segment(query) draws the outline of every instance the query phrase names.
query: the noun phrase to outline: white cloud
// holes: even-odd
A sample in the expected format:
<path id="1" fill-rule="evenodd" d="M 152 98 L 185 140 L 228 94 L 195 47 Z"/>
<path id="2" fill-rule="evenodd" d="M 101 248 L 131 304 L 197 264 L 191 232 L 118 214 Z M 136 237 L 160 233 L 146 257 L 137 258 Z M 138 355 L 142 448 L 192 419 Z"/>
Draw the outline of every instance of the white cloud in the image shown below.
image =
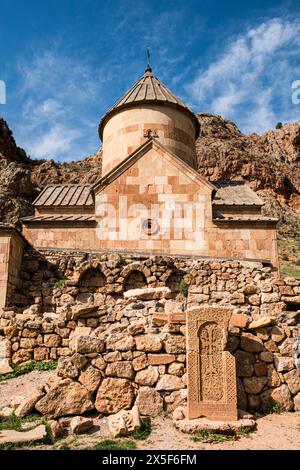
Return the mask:
<path id="1" fill-rule="evenodd" d="M 194 80 L 187 87 L 192 107 L 204 111 L 219 114 L 236 121 L 245 132 L 261 132 L 275 125 L 278 120 L 286 121 L 299 119 L 299 109 L 292 105 L 291 98 L 291 82 L 300 77 L 300 68 L 294 59 L 300 54 L 300 22 L 296 20 L 274 18 L 246 31 L 243 35 L 233 39 L 225 46 L 219 56 L 204 70 L 200 70 Z"/>
<path id="2" fill-rule="evenodd" d="M 84 57 L 69 57 L 55 48 L 41 52 L 33 57 L 31 61 L 21 62 L 18 66 L 21 80 L 21 85 L 18 93 L 22 101 L 22 106 L 19 119 L 15 131 L 19 145 L 25 148 L 29 155 L 34 158 L 52 158 L 62 161 L 75 160 L 95 151 L 100 143 L 97 137 L 97 119 L 94 123 L 95 109 L 99 102 L 99 120 L 101 116 L 100 110 L 103 80 L 101 71 L 88 64 Z"/>

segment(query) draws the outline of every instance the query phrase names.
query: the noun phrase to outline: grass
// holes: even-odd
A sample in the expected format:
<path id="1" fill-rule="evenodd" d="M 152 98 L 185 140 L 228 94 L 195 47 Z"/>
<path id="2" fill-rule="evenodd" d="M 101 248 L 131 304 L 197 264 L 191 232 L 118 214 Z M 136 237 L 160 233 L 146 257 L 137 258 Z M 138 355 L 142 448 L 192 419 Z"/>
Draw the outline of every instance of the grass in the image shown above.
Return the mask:
<path id="1" fill-rule="evenodd" d="M 136 440 L 144 440 L 148 438 L 151 433 L 151 425 L 149 420 L 142 420 L 141 427 L 131 433 L 130 432 L 130 436 L 134 438 Z"/>
<path id="2" fill-rule="evenodd" d="M 191 438 L 193 442 L 198 442 L 215 444 L 230 441 L 236 440 L 237 436 L 235 432 L 231 431 L 232 432 L 224 432 L 218 431 L 206 430 L 202 429 L 204 430 L 199 430 L 192 433 L 191 434 Z"/>
<path id="3" fill-rule="evenodd" d="M 26 362 L 25 364 L 17 365 L 12 365 L 13 372 L 12 372 L 5 374 L 0 374 L 0 382 L 9 379 L 18 377 L 18 376 L 26 374 L 34 370 L 45 371 L 51 370 L 55 370 L 57 366 L 57 362 L 53 360 L 50 360 L 46 361 L 41 361 L 37 362 L 33 361 Z"/>
<path id="4" fill-rule="evenodd" d="M 136 443 L 132 440 L 120 440 L 118 439 L 114 440 L 108 439 L 106 439 L 93 446 L 90 450 L 135 450 L 136 448 Z"/>
<path id="5" fill-rule="evenodd" d="M 64 277 L 61 278 L 53 280 L 52 285 L 55 288 L 59 288 L 64 287 L 66 283 L 68 280 L 68 278 Z"/>
<path id="6" fill-rule="evenodd" d="M 280 271 L 281 273 L 281 278 L 283 279 L 286 277 L 293 277 L 296 279 L 300 279 L 300 267 L 299 269 L 291 267 L 284 266 Z"/>
<path id="7" fill-rule="evenodd" d="M 179 289 L 180 293 L 186 297 L 188 296 L 189 285 L 187 283 L 184 278 L 181 278 L 179 285 Z"/>
<path id="8" fill-rule="evenodd" d="M 285 410 L 278 402 L 274 401 L 267 406 L 254 407 L 250 409 L 250 411 L 253 415 L 254 413 L 262 415 L 269 414 L 279 414 L 285 411 Z"/>
<path id="9" fill-rule="evenodd" d="M 45 441 L 44 439 L 43 444 L 53 444 L 54 440 L 48 421 L 42 416 L 37 414 L 29 414 L 28 416 L 21 418 L 17 416 L 13 413 L 10 417 L 0 417 L 0 431 L 7 430 L 12 430 L 20 432 L 27 432 L 22 429 L 22 424 L 29 422 L 37 421 L 37 425 L 44 424 L 46 428 L 47 435 Z M 0 445 L 0 450 L 11 450 L 16 449 L 22 447 L 32 447 L 41 444 L 41 441 L 28 441 L 30 442 L 14 443 L 8 443 Z"/>

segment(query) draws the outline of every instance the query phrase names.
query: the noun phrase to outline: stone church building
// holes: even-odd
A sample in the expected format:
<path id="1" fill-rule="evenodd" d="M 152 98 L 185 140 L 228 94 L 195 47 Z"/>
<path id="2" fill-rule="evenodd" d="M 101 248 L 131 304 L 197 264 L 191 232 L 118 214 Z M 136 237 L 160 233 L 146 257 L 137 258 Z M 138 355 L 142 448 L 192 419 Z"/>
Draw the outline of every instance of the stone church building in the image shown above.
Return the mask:
<path id="1" fill-rule="evenodd" d="M 125 251 L 144 253 L 153 253 L 240 259 L 252 261 L 258 260 L 277 268 L 276 219 L 263 216 L 261 212 L 263 202 L 248 186 L 239 181 L 222 181 L 212 184 L 201 175 L 201 168 L 197 169 L 195 142 L 200 132 L 200 124 L 195 114 L 170 91 L 152 72 L 149 65 L 144 74 L 104 116 L 99 124 L 99 133 L 103 146 L 102 177 L 96 184 L 60 185 L 48 185 L 35 200 L 35 215 L 23 219 L 23 234 L 35 248 L 52 248 Z"/>
<path id="2" fill-rule="evenodd" d="M 242 181 L 220 181 L 212 183 L 204 178 L 197 164 L 195 143 L 201 131 L 198 117 L 160 81 L 148 65 L 144 74 L 105 115 L 100 122 L 99 135 L 102 142 L 102 178 L 94 184 L 48 185 L 35 200 L 35 215 L 23 218 L 23 232 L 0 224 L 0 371 L 12 364 L 51 359 L 57 361 L 58 382 L 50 383 L 36 403 L 34 409 L 52 418 L 82 414 L 95 409 L 105 416 L 125 411 L 123 424 L 133 421 L 137 411 L 143 416 L 155 416 L 164 411 L 172 415 L 178 428 L 187 431 L 196 430 L 194 420 L 204 416 L 210 419 L 236 421 L 246 410 L 279 403 L 286 410 L 300 410 L 300 334 L 298 316 L 300 301 L 300 282 L 292 278 L 279 279 L 275 219 L 262 215 L 263 201 Z"/>

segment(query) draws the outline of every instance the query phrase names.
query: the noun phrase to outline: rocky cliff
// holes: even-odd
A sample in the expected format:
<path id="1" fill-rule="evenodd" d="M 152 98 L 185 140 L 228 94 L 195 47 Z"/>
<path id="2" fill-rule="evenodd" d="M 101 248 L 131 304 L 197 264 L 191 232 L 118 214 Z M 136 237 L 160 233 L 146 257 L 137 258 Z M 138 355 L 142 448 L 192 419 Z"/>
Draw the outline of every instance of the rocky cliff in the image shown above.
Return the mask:
<path id="1" fill-rule="evenodd" d="M 241 132 L 234 123 L 219 116 L 202 113 L 198 115 L 201 126 L 201 133 L 196 146 L 199 172 L 212 181 L 223 179 L 242 179 L 266 201 L 265 213 L 280 216 L 279 235 L 283 259 L 288 258 L 294 263 L 300 260 L 300 121 L 284 125 L 279 129 L 268 131 L 262 135 L 252 134 L 246 135 Z M 0 221 L 19 224 L 19 218 L 33 212 L 32 202 L 40 190 L 46 185 L 52 183 L 64 183 L 95 182 L 101 176 L 101 148 L 97 153 L 77 162 L 60 164 L 52 160 L 44 161 L 34 161 L 27 157 L 25 152 L 17 146 L 10 130 L 4 120 L 0 118 L 0 162 L 2 170 L 0 174 Z"/>

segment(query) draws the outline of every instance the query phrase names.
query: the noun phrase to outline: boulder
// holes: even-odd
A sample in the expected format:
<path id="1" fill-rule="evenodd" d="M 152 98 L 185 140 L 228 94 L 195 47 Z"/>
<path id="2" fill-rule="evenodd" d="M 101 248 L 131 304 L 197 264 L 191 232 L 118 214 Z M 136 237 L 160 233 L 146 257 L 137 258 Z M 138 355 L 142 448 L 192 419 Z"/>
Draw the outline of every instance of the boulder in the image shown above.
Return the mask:
<path id="1" fill-rule="evenodd" d="M 148 335 L 139 335 L 135 337 L 136 345 L 136 349 L 141 351 L 148 352 L 158 352 L 161 350 L 162 346 L 162 342 L 158 335 L 150 334 L 146 334 Z"/>
<path id="2" fill-rule="evenodd" d="M 288 411 L 292 410 L 294 406 L 291 394 L 286 384 L 282 384 L 282 385 L 276 388 L 265 391 L 261 395 L 262 405 L 267 406 L 274 405 L 274 402 L 281 406 L 284 410 Z"/>
<path id="3" fill-rule="evenodd" d="M 41 389 L 36 389 L 36 390 L 32 392 L 32 394 L 23 401 L 17 408 L 15 412 L 15 415 L 19 417 L 23 417 L 25 416 L 33 410 L 36 404 L 45 394 Z"/>
<path id="4" fill-rule="evenodd" d="M 12 416 L 14 413 L 14 409 L 15 408 L 11 407 L 5 406 L 7 407 L 3 407 L 0 411 L 0 417 L 6 418 Z"/>
<path id="5" fill-rule="evenodd" d="M 254 369 L 254 358 L 253 354 L 250 353 L 245 351 L 237 350 L 235 353 L 237 374 L 238 377 L 251 377 L 253 373 Z"/>
<path id="6" fill-rule="evenodd" d="M 132 365 L 130 361 L 115 361 L 117 362 L 112 362 L 108 364 L 105 370 L 106 377 L 107 376 L 112 376 L 116 377 L 132 379 L 134 376 L 134 371 Z"/>
<path id="7" fill-rule="evenodd" d="M 172 375 L 164 374 L 166 375 L 161 376 L 156 386 L 156 390 L 161 391 L 168 391 L 179 390 L 185 387 L 182 381 L 179 377 Z"/>
<path id="8" fill-rule="evenodd" d="M 186 349 L 186 339 L 184 336 L 174 335 L 170 335 L 164 342 L 164 347 L 167 353 L 170 354 L 180 354 L 185 353 Z"/>
<path id="9" fill-rule="evenodd" d="M 138 300 L 158 300 L 164 298 L 170 294 L 171 290 L 167 287 L 160 287 L 154 288 L 150 288 L 136 289 L 132 289 L 127 291 L 123 294 L 125 298 L 134 298 Z"/>
<path id="10" fill-rule="evenodd" d="M 290 391 L 293 395 L 297 394 L 300 390 L 300 376 L 298 370 L 294 369 L 284 374 L 284 378 L 286 383 L 287 384 Z"/>
<path id="11" fill-rule="evenodd" d="M 270 336 L 271 340 L 272 340 L 276 343 L 278 343 L 282 341 L 285 337 L 285 334 L 283 329 L 277 326 L 274 326 L 271 331 Z"/>
<path id="12" fill-rule="evenodd" d="M 141 426 L 141 422 L 138 408 L 137 406 L 133 406 L 132 410 L 128 411 L 122 410 L 114 415 L 110 415 L 107 420 L 109 430 L 112 436 L 116 437 L 120 435 L 127 435 L 132 432 L 140 428 Z"/>
<path id="13" fill-rule="evenodd" d="M 0 434 L 0 445 L 11 443 L 11 444 L 16 443 L 22 443 L 40 441 L 46 439 L 47 433 L 45 425 L 40 425 L 35 428 L 31 430 L 24 432 L 20 432 L 12 430 L 2 430 Z"/>
<path id="14" fill-rule="evenodd" d="M 242 333 L 241 338 L 241 349 L 251 353 L 257 353 L 261 352 L 263 348 L 263 344 L 261 340 L 256 336 L 250 333 Z"/>
<path id="15" fill-rule="evenodd" d="M 140 354 L 140 355 L 134 358 L 132 362 L 133 367 L 135 371 L 138 371 L 143 369 L 148 366 L 148 362 L 147 355 L 145 354 Z"/>
<path id="16" fill-rule="evenodd" d="M 230 325 L 234 327 L 245 328 L 248 322 L 248 317 L 246 314 L 238 313 L 234 312 L 231 316 L 230 321 Z"/>
<path id="17" fill-rule="evenodd" d="M 78 336 L 75 340 L 75 352 L 82 354 L 100 353 L 104 351 L 105 347 L 105 344 L 103 340 L 99 338 L 90 336 Z"/>
<path id="18" fill-rule="evenodd" d="M 56 372 L 59 377 L 65 378 L 69 378 L 73 379 L 79 376 L 79 369 L 77 368 L 73 362 L 71 357 L 60 357 L 58 361 L 57 369 Z"/>
<path id="19" fill-rule="evenodd" d="M 277 372 L 274 367 L 273 364 L 268 364 L 267 369 L 267 383 L 268 387 L 277 387 L 281 385 L 281 380 L 278 373 Z"/>
<path id="20" fill-rule="evenodd" d="M 150 366 L 146 368 L 137 372 L 135 379 L 135 382 L 140 385 L 148 386 L 152 386 L 156 384 L 159 377 L 158 368 L 159 367 L 154 366 Z"/>
<path id="21" fill-rule="evenodd" d="M 139 389 L 137 397 L 136 404 L 138 408 L 141 415 L 152 416 L 156 416 L 163 411 L 163 399 L 158 391 L 148 386 L 144 386 Z"/>
<path id="22" fill-rule="evenodd" d="M 77 434 L 77 435 L 86 433 L 89 430 L 93 427 L 93 419 L 80 416 L 76 416 L 71 419 L 70 424 L 70 429 L 72 434 Z"/>
<path id="23" fill-rule="evenodd" d="M 265 317 L 261 317 L 253 321 L 248 325 L 248 329 L 255 329 L 268 326 L 276 323 L 276 321 L 274 317 L 268 316 L 263 316 Z"/>
<path id="24" fill-rule="evenodd" d="M 36 403 L 35 407 L 37 411 L 49 417 L 55 418 L 61 416 L 82 414 L 95 408 L 94 405 L 91 394 L 83 385 L 70 379 L 63 379 L 51 387 L 46 395 Z"/>
<path id="25" fill-rule="evenodd" d="M 66 434 L 66 430 L 64 426 L 59 422 L 55 420 L 51 420 L 49 423 L 52 435 L 55 439 L 59 439 L 57 438 L 61 437 Z"/>
<path id="26" fill-rule="evenodd" d="M 294 398 L 294 410 L 296 411 L 300 411 L 300 391 Z"/>
<path id="27" fill-rule="evenodd" d="M 259 394 L 263 389 L 267 382 L 267 377 L 249 377 L 243 379 L 244 386 L 246 393 L 253 394 Z"/>
<path id="28" fill-rule="evenodd" d="M 133 387 L 130 381 L 126 379 L 120 378 L 104 378 L 98 390 L 96 398 L 95 406 L 97 410 L 101 413 L 108 414 L 116 413 L 121 410 L 130 408 L 132 404 L 134 397 L 134 392 Z"/>
<path id="29" fill-rule="evenodd" d="M 100 370 L 99 370 L 91 365 L 88 365 L 81 373 L 79 377 L 79 382 L 83 384 L 87 390 L 88 390 L 93 393 L 94 392 L 99 388 L 101 381 L 102 378 Z"/>
<path id="30" fill-rule="evenodd" d="M 171 364 L 170 364 L 168 368 L 168 374 L 176 375 L 177 376 L 182 377 L 185 372 L 185 368 L 183 363 L 175 362 Z"/>
<path id="31" fill-rule="evenodd" d="M 293 369 L 294 367 L 294 363 L 292 358 L 290 357 L 279 356 L 275 355 L 274 357 L 274 361 L 275 367 L 278 372 L 288 371 Z"/>
<path id="32" fill-rule="evenodd" d="M 106 349 L 116 350 L 119 351 L 126 351 L 131 350 L 133 349 L 135 345 L 135 341 L 133 337 L 127 333 L 111 333 L 106 339 Z"/>

